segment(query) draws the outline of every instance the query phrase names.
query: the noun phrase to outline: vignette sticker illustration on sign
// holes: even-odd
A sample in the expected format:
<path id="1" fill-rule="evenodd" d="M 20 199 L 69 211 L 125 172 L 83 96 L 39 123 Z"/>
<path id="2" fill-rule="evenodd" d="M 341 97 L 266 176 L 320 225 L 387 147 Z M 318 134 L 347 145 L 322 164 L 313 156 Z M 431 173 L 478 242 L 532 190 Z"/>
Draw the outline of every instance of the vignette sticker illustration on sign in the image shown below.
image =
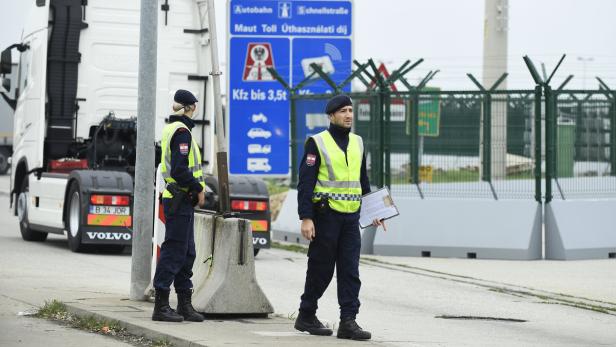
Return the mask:
<path id="1" fill-rule="evenodd" d="M 339 83 L 351 73 L 352 63 L 352 1 L 319 1 L 303 0 L 292 1 L 262 0 L 229 0 L 228 5 L 228 78 L 228 114 L 230 173 L 283 176 L 289 173 L 290 160 L 289 143 L 290 100 L 287 92 L 267 68 L 273 68 L 286 81 L 293 85 L 301 81 L 311 73 L 310 63 L 317 63 L 335 81 Z M 298 112 L 299 127 L 297 133 L 301 139 L 325 128 L 327 122 L 311 120 L 309 125 L 305 115 Z M 321 80 L 298 91 L 304 94 L 329 92 L 330 88 Z"/>

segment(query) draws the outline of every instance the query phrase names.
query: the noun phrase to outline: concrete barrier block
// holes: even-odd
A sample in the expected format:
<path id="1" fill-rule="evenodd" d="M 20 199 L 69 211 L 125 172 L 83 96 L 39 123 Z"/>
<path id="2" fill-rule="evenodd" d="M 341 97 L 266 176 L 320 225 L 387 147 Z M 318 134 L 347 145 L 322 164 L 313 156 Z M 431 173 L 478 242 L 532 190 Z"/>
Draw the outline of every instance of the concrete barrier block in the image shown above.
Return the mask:
<path id="1" fill-rule="evenodd" d="M 616 204 L 616 200 L 554 200 L 546 204 L 545 210 L 546 250 L 546 259 L 564 260 L 616 258 Z"/>
<path id="2" fill-rule="evenodd" d="M 301 223 L 298 216 L 297 190 L 291 188 L 287 193 L 286 197 L 281 207 L 281 209 L 275 221 L 272 222 L 272 238 L 277 241 L 296 243 L 308 245 L 308 241 L 303 238 L 300 231 Z"/>
<path id="3" fill-rule="evenodd" d="M 388 232 L 378 231 L 374 239 L 373 254 L 399 256 L 477 258 L 490 259 L 527 260 L 541 258 L 541 240 L 542 206 L 535 201 L 515 200 L 493 200 L 473 199 L 463 200 L 429 199 L 424 200 L 404 198 L 393 196 L 401 215 L 387 221 Z"/>
<path id="4" fill-rule="evenodd" d="M 196 258 L 193 270 L 193 284 L 194 288 L 193 305 L 197 311 L 209 314 L 245 314 L 254 315 L 269 314 L 274 312 L 273 307 L 258 284 L 255 275 L 254 258 L 250 225 L 249 220 L 233 218 L 226 219 L 205 214 L 195 214 L 195 232 Z"/>

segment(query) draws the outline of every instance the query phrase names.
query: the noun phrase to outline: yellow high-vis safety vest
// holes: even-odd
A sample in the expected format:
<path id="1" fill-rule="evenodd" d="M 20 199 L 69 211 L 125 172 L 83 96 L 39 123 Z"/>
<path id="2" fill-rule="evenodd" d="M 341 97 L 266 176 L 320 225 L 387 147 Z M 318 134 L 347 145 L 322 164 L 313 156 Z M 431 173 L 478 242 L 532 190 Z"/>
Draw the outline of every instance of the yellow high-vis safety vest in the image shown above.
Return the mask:
<path id="1" fill-rule="evenodd" d="M 181 128 L 185 128 L 190 134 L 190 129 L 180 121 L 176 121 L 165 126 L 162 131 L 161 148 L 162 153 L 161 158 L 161 173 L 164 179 L 167 184 L 178 182 L 170 176 L 171 162 L 171 140 L 176 131 Z M 188 155 L 188 168 L 201 185 L 205 190 L 205 185 L 201 163 L 201 155 L 198 145 L 191 134 L 192 143 Z M 165 188 L 162 194 L 163 198 L 171 198 L 174 196 Z M 180 187 L 183 191 L 188 191 L 188 187 Z"/>
<path id="2" fill-rule="evenodd" d="M 336 211 L 346 213 L 352 213 L 359 210 L 361 203 L 362 190 L 360 181 L 361 171 L 361 166 L 364 150 L 363 141 L 361 137 L 353 133 L 349 133 L 349 140 L 346 152 L 346 156 L 342 150 L 336 143 L 329 131 L 325 130 L 316 135 L 312 136 L 317 146 L 321 159 L 316 183 L 313 194 L 312 201 L 315 202 L 326 196 L 328 200 L 330 208 Z"/>

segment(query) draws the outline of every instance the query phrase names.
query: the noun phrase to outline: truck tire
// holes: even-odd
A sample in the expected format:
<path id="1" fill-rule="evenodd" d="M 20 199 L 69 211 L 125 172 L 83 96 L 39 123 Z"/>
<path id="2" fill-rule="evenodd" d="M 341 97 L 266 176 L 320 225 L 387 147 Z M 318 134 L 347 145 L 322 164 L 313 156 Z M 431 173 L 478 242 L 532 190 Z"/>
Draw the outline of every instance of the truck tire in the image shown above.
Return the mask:
<path id="1" fill-rule="evenodd" d="M 7 148 L 3 147 L 0 147 L 0 175 L 5 175 L 8 170 L 10 166 L 8 162 L 9 156 L 10 158 L 10 153 Z"/>
<path id="2" fill-rule="evenodd" d="M 66 217 L 66 224 L 68 244 L 71 251 L 74 252 L 82 252 L 86 250 L 86 246 L 81 243 L 82 236 L 81 219 L 82 219 L 81 200 L 81 194 L 78 183 L 74 182 L 70 186 L 68 197 L 68 205 Z"/>
<path id="3" fill-rule="evenodd" d="M 253 249 L 254 255 L 255 258 L 258 254 L 260 250 L 261 249 L 255 248 Z"/>
<path id="4" fill-rule="evenodd" d="M 23 240 L 28 241 L 36 241 L 40 242 L 46 240 L 48 235 L 47 233 L 33 230 L 29 224 L 28 215 L 29 186 L 29 185 L 27 176 L 22 182 L 21 189 L 17 201 L 17 211 L 20 229 Z"/>

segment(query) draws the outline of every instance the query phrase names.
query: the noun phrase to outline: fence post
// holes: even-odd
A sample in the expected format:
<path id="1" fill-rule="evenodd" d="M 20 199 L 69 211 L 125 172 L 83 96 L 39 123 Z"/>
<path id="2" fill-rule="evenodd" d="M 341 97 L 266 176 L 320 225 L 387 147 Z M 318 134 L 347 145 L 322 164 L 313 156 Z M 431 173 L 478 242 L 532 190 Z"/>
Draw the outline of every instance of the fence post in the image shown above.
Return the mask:
<path id="1" fill-rule="evenodd" d="M 419 90 L 415 90 L 411 92 L 410 113 L 410 123 L 411 149 L 410 168 L 411 180 L 413 184 L 419 185 L 419 136 L 418 132 L 419 128 L 418 124 L 419 112 Z"/>
<path id="2" fill-rule="evenodd" d="M 298 182 L 298 169 L 297 165 L 298 161 L 297 154 L 297 145 L 298 140 L 297 137 L 296 122 L 297 124 L 296 105 L 295 90 L 290 90 L 290 123 L 291 153 L 291 188 L 296 187 Z"/>
<path id="3" fill-rule="evenodd" d="M 610 173 L 612 176 L 616 176 L 616 91 L 612 93 L 612 105 L 611 110 L 612 108 L 610 123 L 610 166 L 611 168 Z"/>
<path id="4" fill-rule="evenodd" d="M 535 200 L 541 204 L 542 198 L 542 172 L 541 168 L 542 158 L 542 121 L 541 117 L 542 101 L 542 88 L 540 84 L 535 87 L 534 99 L 535 98 L 535 145 L 535 192 Z"/>
<path id="5" fill-rule="evenodd" d="M 391 133 L 390 129 L 391 123 L 391 94 L 387 93 L 386 94 L 384 90 L 382 100 L 384 107 L 384 115 L 382 124 L 384 124 L 384 128 L 382 132 L 383 136 L 382 139 L 384 159 L 384 168 L 383 172 L 384 178 L 384 185 L 391 189 Z"/>
<path id="6" fill-rule="evenodd" d="M 555 150 L 554 146 L 555 142 L 556 128 L 553 106 L 554 104 L 553 99 L 554 95 L 550 86 L 548 85 L 544 85 L 545 105 L 545 111 L 546 117 L 545 121 L 546 131 L 546 137 L 545 141 L 546 145 L 546 152 L 545 156 L 546 164 L 546 171 L 545 178 L 546 182 L 545 189 L 545 202 L 548 203 L 552 200 L 552 180 L 555 176 Z"/>
<path id="7" fill-rule="evenodd" d="M 482 170 L 482 180 L 486 182 L 491 182 L 492 172 L 491 173 L 492 163 L 491 141 L 492 129 L 492 97 L 490 91 L 488 91 L 484 94 L 483 111 L 483 138 L 482 149 L 483 153 Z"/>

